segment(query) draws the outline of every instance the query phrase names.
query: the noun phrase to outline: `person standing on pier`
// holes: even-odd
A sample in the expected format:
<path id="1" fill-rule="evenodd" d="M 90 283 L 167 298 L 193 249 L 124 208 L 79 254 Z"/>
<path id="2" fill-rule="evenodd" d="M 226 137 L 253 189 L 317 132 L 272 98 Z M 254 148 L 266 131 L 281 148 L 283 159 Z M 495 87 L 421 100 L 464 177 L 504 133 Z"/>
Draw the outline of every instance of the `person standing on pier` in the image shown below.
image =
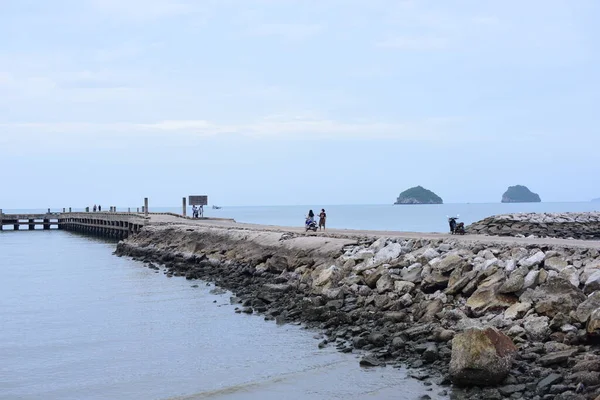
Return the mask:
<path id="1" fill-rule="evenodd" d="M 326 222 L 326 213 L 324 209 L 322 209 L 319 215 L 319 229 L 320 231 L 322 227 L 323 230 L 325 230 Z"/>
<path id="2" fill-rule="evenodd" d="M 93 210 L 93 212 L 96 212 L 97 211 L 97 207 L 94 203 Z"/>
<path id="3" fill-rule="evenodd" d="M 193 218 L 198 218 L 198 210 L 195 204 L 194 206 L 193 204 L 192 209 L 192 214 Z"/>
<path id="4" fill-rule="evenodd" d="M 98 211 L 101 212 L 101 205 L 98 205 Z"/>

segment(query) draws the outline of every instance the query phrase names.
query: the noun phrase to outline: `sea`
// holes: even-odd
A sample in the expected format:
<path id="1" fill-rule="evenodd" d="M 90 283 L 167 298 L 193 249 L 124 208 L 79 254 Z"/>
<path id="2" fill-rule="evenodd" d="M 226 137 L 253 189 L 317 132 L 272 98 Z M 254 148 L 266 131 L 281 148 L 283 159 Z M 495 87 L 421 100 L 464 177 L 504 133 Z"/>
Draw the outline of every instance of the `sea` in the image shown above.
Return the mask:
<path id="1" fill-rule="evenodd" d="M 327 216 L 327 227 L 341 229 L 375 230 L 419 232 L 448 232 L 448 216 L 456 216 L 467 225 L 493 215 L 514 213 L 545 212 L 577 212 L 600 211 L 600 202 L 549 202 L 547 203 L 473 203 L 430 205 L 307 205 L 281 206 L 224 206 L 218 209 L 208 206 L 204 208 L 204 217 L 232 218 L 239 222 L 257 224 L 284 226 L 303 226 L 306 215 L 311 209 L 317 216 L 321 209 L 325 209 Z M 182 207 L 149 206 L 149 211 L 182 213 Z M 48 209 L 32 209 L 30 210 L 3 210 L 6 213 L 44 212 Z M 139 207 L 117 207 L 117 211 L 136 211 Z M 55 208 L 50 211 L 61 211 L 63 209 Z M 186 213 L 191 216 L 191 207 Z M 83 211 L 82 207 L 72 211 Z"/>
<path id="2" fill-rule="evenodd" d="M 319 349 L 320 333 L 295 324 L 279 326 L 256 315 L 238 315 L 229 301 L 230 293 L 212 294 L 213 286 L 205 282 L 166 277 L 129 258 L 115 256 L 116 243 L 56 230 L 16 231 L 0 231 L 0 400 L 27 399 L 232 399 L 416 399 L 426 393 L 433 399 L 447 398 L 441 389 L 410 378 L 404 369 L 393 366 L 382 368 L 360 368 L 358 354 L 341 354 L 331 346 Z M 315 211 L 325 208 L 331 228 L 398 230 L 425 232 L 445 231 L 447 215 L 459 215 L 466 224 L 493 214 L 536 211 L 542 212 L 593 211 L 599 208 L 598 203 L 537 203 L 533 204 L 457 204 L 417 206 L 311 206 L 206 208 L 205 216 L 233 218 L 240 222 L 293 226 L 301 225 L 309 207 Z M 181 211 L 173 206 L 150 211 Z M 43 210 L 8 210 L 4 213 Z"/>

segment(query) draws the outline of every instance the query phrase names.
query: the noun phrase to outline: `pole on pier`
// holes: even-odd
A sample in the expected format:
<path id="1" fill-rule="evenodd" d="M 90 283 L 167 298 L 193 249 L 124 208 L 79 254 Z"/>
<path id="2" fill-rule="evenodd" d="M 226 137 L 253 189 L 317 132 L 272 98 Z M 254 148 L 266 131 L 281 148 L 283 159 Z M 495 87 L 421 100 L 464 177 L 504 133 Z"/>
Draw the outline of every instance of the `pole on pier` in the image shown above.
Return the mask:
<path id="1" fill-rule="evenodd" d="M 185 218 L 186 216 L 186 211 L 187 207 L 186 202 L 186 197 L 183 197 L 182 200 L 182 208 L 183 206 L 182 212 L 183 210 L 182 214 Z"/>
<path id="2" fill-rule="evenodd" d="M 144 198 L 144 210 L 145 216 L 148 216 L 148 198 Z"/>
<path id="3" fill-rule="evenodd" d="M 35 230 L 35 223 L 34 219 L 29 219 L 29 230 Z"/>

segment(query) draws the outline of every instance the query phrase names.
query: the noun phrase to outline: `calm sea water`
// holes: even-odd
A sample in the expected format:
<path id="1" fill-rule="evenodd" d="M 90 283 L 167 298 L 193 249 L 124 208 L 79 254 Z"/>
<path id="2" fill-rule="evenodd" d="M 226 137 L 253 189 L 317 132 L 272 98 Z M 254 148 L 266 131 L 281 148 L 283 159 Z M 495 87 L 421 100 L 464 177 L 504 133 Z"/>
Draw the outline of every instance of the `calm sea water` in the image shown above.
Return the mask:
<path id="1" fill-rule="evenodd" d="M 315 333 L 296 326 L 278 326 L 259 317 L 234 314 L 228 295 L 210 295 L 210 288 L 201 282 L 167 277 L 146 268 L 140 263 L 112 255 L 116 245 L 60 231 L 12 232 L 0 232 L 0 263 L 2 270 L 0 281 L 0 399 L 288 399 L 415 399 L 426 391 L 421 383 L 408 379 L 403 371 L 391 368 L 361 369 L 355 355 L 338 353 L 332 348 L 318 350 Z M 436 399 L 437 389 L 429 394 Z"/>
<path id="2" fill-rule="evenodd" d="M 496 214 L 527 212 L 572 212 L 595 211 L 600 210 L 600 202 L 579 202 L 577 203 L 524 203 L 514 204 L 492 203 L 427 205 L 334 205 L 276 206 L 254 207 L 224 207 L 216 211 L 209 207 L 205 207 L 205 216 L 214 217 L 234 218 L 238 222 L 288 226 L 303 226 L 305 216 L 311 208 L 317 215 L 321 208 L 325 208 L 328 215 L 328 227 L 335 228 L 382 230 L 393 230 L 423 232 L 443 232 L 448 231 L 447 216 L 460 215 L 460 220 L 468 224 Z M 150 211 L 166 211 L 178 213 L 182 212 L 181 208 L 173 207 L 150 207 Z M 127 207 L 122 207 L 117 210 L 127 211 Z M 191 216 L 191 210 L 187 211 Z"/>

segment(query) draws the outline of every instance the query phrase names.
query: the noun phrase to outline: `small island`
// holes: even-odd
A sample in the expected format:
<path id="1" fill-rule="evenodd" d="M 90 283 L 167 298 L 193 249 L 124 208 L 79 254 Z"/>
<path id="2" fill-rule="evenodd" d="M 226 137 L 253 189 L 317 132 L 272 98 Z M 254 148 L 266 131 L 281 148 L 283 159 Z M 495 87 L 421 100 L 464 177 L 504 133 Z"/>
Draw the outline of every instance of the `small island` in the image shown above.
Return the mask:
<path id="1" fill-rule="evenodd" d="M 504 194 L 503 194 L 501 202 L 504 203 L 518 203 L 537 202 L 541 202 L 540 196 L 537 194 L 532 192 L 525 186 L 519 185 L 514 186 L 510 186 Z"/>
<path id="2" fill-rule="evenodd" d="M 406 190 L 399 195 L 395 203 L 396 204 L 443 204 L 443 199 L 431 191 L 424 188 L 420 186 L 416 186 Z"/>

